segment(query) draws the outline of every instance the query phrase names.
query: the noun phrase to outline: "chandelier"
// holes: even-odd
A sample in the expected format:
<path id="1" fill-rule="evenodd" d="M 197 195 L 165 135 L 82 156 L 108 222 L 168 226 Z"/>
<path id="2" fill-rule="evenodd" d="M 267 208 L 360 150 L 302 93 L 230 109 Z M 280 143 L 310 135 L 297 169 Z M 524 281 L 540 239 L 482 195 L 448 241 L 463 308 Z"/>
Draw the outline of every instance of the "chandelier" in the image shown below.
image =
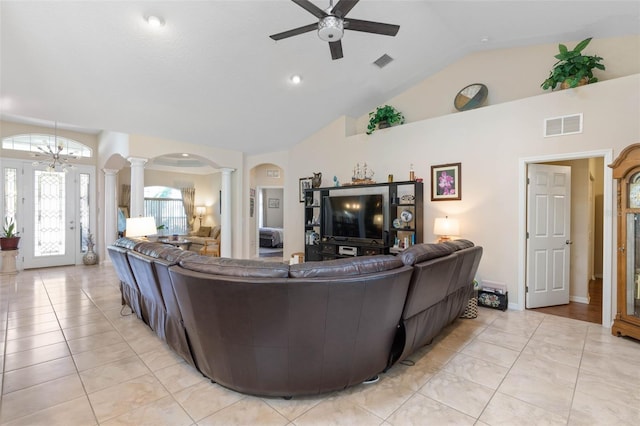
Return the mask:
<path id="1" fill-rule="evenodd" d="M 44 155 L 49 158 L 35 161 L 31 164 L 34 166 L 42 165 L 46 166 L 46 172 L 55 172 L 61 170 L 66 173 L 75 167 L 69 163 L 69 160 L 79 158 L 71 153 L 70 155 L 61 154 L 64 148 L 62 144 L 58 144 L 57 135 L 57 121 L 55 124 L 53 148 L 51 144 L 47 144 L 46 149 L 41 145 L 37 148 L 42 152 L 33 154 L 37 157 Z"/>

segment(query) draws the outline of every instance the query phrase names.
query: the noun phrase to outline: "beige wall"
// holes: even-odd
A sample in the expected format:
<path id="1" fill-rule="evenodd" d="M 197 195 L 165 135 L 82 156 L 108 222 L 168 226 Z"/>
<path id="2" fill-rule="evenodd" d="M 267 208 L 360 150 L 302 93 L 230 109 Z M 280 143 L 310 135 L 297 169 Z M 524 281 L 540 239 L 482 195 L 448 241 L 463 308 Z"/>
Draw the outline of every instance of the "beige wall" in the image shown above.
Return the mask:
<path id="1" fill-rule="evenodd" d="M 435 216 L 449 215 L 460 219 L 463 238 L 469 238 L 485 248 L 477 278 L 508 283 L 511 301 L 521 303 L 519 272 L 521 260 L 519 212 L 524 183 L 519 181 L 519 164 L 529 158 L 574 156 L 592 151 L 612 153 L 614 157 L 627 145 L 640 141 L 640 98 L 640 35 L 592 41 L 585 53 L 602 55 L 607 71 L 595 74 L 601 78 L 599 83 L 566 91 L 544 92 L 540 86 L 555 61 L 558 43 L 522 48 L 480 52 L 465 57 L 385 103 L 392 104 L 405 114 L 408 124 L 364 135 L 368 114 L 355 118 L 341 117 L 289 150 L 285 193 L 297 194 L 298 177 L 309 176 L 310 171 L 321 171 L 328 182 L 335 174 L 341 182 L 348 180 L 355 163 L 366 161 L 376 172 L 375 180 L 383 181 L 389 173 L 398 180 L 408 175 L 410 164 L 415 164 L 416 176 L 425 178 L 425 241 L 434 241 L 431 224 Z M 430 202 L 430 166 L 454 162 L 462 162 L 462 201 Z M 285 255 L 303 249 L 303 208 L 289 196 L 285 212 Z M 584 113 L 584 133 L 551 138 L 543 138 L 543 119 L 576 113 Z M 458 89 L 475 82 L 487 84 L 489 91 L 486 107 L 459 113 L 452 106 Z M 602 207 L 603 217 L 615 221 L 614 205 L 603 205 L 603 194 L 595 193 L 594 198 Z M 603 248 L 603 229 L 594 231 L 595 252 Z M 612 191 L 613 181 L 604 182 L 602 164 L 595 175 Z M 615 247 L 615 234 L 611 228 L 607 233 L 612 236 L 611 246 Z M 602 257 L 595 253 L 593 264 L 602 263 Z M 615 265 L 611 266 L 610 278 L 615 283 Z M 563 41 L 571 47 L 578 41 Z M 610 299 L 615 301 L 615 287 Z M 615 260 L 615 248 L 611 254 Z"/>
<path id="2" fill-rule="evenodd" d="M 375 132 L 372 136 L 361 134 L 345 137 L 346 119 L 342 117 L 290 150 L 286 180 L 286 193 L 297 193 L 298 177 L 309 175 L 309 169 L 322 171 L 325 177 L 337 175 L 341 182 L 349 179 L 355 163 L 365 161 L 376 171 L 376 179 L 382 182 L 389 172 L 397 176 L 407 176 L 410 164 L 414 163 L 417 177 L 424 177 L 428 187 L 431 165 L 462 162 L 462 201 L 430 202 L 429 191 L 425 194 L 425 241 L 435 240 L 430 224 L 436 216 L 448 215 L 460 219 L 463 238 L 467 238 L 484 247 L 484 254 L 478 273 L 478 278 L 507 283 L 510 291 L 510 300 L 518 301 L 519 232 L 519 196 L 523 183 L 519 181 L 519 161 L 523 158 L 584 152 L 594 150 L 613 150 L 614 157 L 627 145 L 640 141 L 640 127 L 637 120 L 640 115 L 640 74 L 569 90 L 549 93 L 465 112 L 441 116 Z M 285 216 L 285 255 L 303 249 L 303 209 L 297 200 L 289 196 L 286 207 L 289 217 Z M 584 133 L 550 138 L 542 136 L 544 118 L 576 113 L 584 113 Z M 611 215 L 613 206 L 604 206 L 605 214 Z M 604 182 L 611 187 L 614 182 Z"/>
<path id="3" fill-rule="evenodd" d="M 457 61 L 424 81 L 386 102 L 394 106 L 405 115 L 408 123 L 453 113 L 458 114 L 453 105 L 453 100 L 460 89 L 472 83 L 484 83 L 488 88 L 488 97 L 486 105 L 495 105 L 546 93 L 540 87 L 556 60 L 553 56 L 558 53 L 557 43 L 529 47 L 491 50 L 471 54 Z M 606 71 L 595 70 L 595 75 L 602 81 L 640 73 L 640 36 L 631 36 L 601 39 L 593 39 L 583 53 L 602 56 Z M 363 133 L 368 122 L 368 113 L 356 118 L 354 132 Z M 567 40 L 562 42 L 572 49 L 580 40 Z"/>

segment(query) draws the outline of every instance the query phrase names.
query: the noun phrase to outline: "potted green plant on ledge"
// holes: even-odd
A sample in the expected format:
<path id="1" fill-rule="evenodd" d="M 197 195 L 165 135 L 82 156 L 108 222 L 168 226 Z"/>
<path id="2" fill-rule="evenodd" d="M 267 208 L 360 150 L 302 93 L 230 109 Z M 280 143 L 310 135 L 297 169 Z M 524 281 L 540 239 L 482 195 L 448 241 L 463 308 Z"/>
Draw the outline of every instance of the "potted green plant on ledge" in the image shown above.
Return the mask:
<path id="1" fill-rule="evenodd" d="M 399 124 L 404 124 L 405 120 L 404 116 L 393 107 L 388 105 L 377 107 L 376 111 L 368 113 L 370 118 L 366 133 L 369 135 L 374 132 L 377 128 L 379 129 L 388 127 Z"/>
<path id="2" fill-rule="evenodd" d="M 587 38 L 576 45 L 575 49 L 569 50 L 564 44 L 559 44 L 559 54 L 554 56 L 558 61 L 554 65 L 547 79 L 541 84 L 542 90 L 553 89 L 559 84 L 561 89 L 571 88 L 599 81 L 593 74 L 593 69 L 605 70 L 605 66 L 599 62 L 604 58 L 598 56 L 584 55 L 581 53 L 590 42 L 592 38 Z"/>
<path id="3" fill-rule="evenodd" d="M 13 219 L 5 218 L 3 230 L 2 234 L 0 237 L 0 249 L 4 251 L 5 250 L 17 250 L 20 238 L 18 235 L 18 232 L 16 232 L 15 223 Z"/>

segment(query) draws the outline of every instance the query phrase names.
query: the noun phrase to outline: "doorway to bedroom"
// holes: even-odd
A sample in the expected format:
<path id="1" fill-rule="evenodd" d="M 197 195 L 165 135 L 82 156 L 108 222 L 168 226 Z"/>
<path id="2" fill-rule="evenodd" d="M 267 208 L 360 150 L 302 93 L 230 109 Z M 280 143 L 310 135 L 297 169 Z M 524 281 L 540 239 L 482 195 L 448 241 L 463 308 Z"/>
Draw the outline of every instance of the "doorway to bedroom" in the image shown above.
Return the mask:
<path id="1" fill-rule="evenodd" d="M 283 229 L 284 208 L 283 201 L 283 197 L 284 191 L 282 187 L 259 187 L 257 193 L 258 239 L 258 257 L 276 261 L 283 259 L 283 244 L 284 240 Z"/>

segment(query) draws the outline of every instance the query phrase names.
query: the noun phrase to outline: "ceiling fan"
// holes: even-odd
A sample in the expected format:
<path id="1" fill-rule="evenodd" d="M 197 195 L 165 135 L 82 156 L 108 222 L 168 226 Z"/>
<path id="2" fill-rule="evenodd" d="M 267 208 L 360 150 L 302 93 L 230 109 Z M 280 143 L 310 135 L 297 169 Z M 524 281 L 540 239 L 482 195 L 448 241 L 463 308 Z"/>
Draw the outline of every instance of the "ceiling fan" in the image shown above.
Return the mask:
<path id="1" fill-rule="evenodd" d="M 329 43 L 332 59 L 334 60 L 342 58 L 343 54 L 341 41 L 344 29 L 391 36 L 395 36 L 400 28 L 399 25 L 390 24 L 346 18 L 347 13 L 357 4 L 359 0 L 339 0 L 335 7 L 333 5 L 333 0 L 330 0 L 330 5 L 326 10 L 322 10 L 308 0 L 291 0 L 312 14 L 319 19 L 319 22 L 269 36 L 275 41 L 312 31 L 317 29 L 319 38 Z"/>

